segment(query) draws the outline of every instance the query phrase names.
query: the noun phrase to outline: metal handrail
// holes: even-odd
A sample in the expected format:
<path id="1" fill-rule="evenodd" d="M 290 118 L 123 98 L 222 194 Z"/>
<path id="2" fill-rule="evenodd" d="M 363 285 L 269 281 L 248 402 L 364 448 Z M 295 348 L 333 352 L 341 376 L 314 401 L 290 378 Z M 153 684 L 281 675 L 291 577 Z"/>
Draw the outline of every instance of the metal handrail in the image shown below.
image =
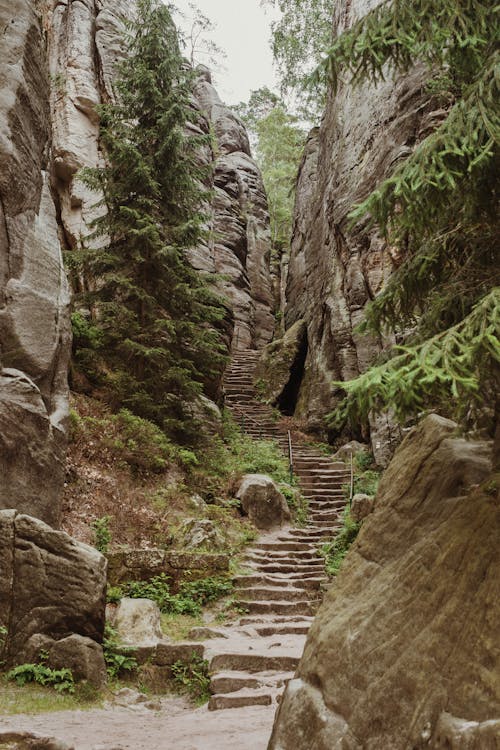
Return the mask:
<path id="1" fill-rule="evenodd" d="M 350 490 L 349 507 L 353 506 L 352 505 L 352 501 L 354 492 L 354 469 L 353 458 L 353 454 L 351 451 L 350 456 L 350 470 L 351 474 L 350 481 Z"/>
<path id="2" fill-rule="evenodd" d="M 289 457 L 289 462 L 290 480 L 292 483 L 294 475 L 293 466 L 293 453 L 292 444 L 291 433 L 288 429 L 288 435 Z"/>

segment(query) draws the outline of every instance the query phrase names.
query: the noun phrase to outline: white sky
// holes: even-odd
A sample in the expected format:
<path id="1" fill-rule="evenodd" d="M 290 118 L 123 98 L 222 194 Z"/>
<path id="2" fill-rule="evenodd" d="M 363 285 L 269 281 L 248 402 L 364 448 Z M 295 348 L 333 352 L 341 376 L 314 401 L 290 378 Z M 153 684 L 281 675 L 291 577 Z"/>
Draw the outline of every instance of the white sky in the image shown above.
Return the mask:
<path id="1" fill-rule="evenodd" d="M 259 0 L 196 0 L 195 3 L 202 13 L 210 19 L 215 27 L 210 36 L 215 43 L 227 53 L 227 59 L 222 61 L 222 68 L 217 71 L 212 70 L 214 83 L 222 99 L 228 104 L 234 104 L 248 100 L 250 91 L 265 86 L 277 91 L 277 80 L 274 74 L 271 47 L 271 22 L 279 17 L 279 12 L 270 6 L 262 8 Z M 189 0 L 173 0 L 174 4 L 186 15 L 185 21 L 175 15 L 176 24 L 186 33 L 190 32 L 193 15 L 189 8 Z M 199 59 L 204 63 L 211 67 L 207 60 Z"/>

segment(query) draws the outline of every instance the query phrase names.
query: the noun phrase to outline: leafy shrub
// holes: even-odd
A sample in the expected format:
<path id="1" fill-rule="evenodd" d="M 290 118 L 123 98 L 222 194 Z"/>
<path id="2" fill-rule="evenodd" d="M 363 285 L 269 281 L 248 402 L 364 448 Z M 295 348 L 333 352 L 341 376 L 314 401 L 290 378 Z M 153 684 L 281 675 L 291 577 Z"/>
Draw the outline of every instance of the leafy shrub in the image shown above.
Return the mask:
<path id="1" fill-rule="evenodd" d="M 325 568 L 328 575 L 333 576 L 337 575 L 343 560 L 346 555 L 349 548 L 356 538 L 360 528 L 361 524 L 356 523 L 351 517 L 347 507 L 344 512 L 343 521 L 343 527 L 335 538 L 321 547 L 321 553 L 325 559 Z"/>
<path id="2" fill-rule="evenodd" d="M 174 681 L 179 688 L 181 692 L 188 694 L 196 703 L 197 705 L 201 705 L 209 700 L 210 696 L 209 685 L 210 687 L 210 679 L 208 670 L 209 666 L 209 662 L 194 652 L 193 652 L 190 662 L 178 661 L 171 666 Z"/>
<path id="3" fill-rule="evenodd" d="M 8 672 L 6 676 L 8 680 L 14 681 L 20 686 L 33 682 L 43 686 L 49 686 L 53 688 L 58 692 L 74 693 L 75 689 L 75 685 L 73 675 L 70 669 L 65 668 L 59 669 L 52 669 L 45 664 L 46 657 L 41 659 L 39 663 L 26 663 L 15 667 Z"/>
<path id="4" fill-rule="evenodd" d="M 108 623 L 106 623 L 103 644 L 103 652 L 109 679 L 115 679 L 125 672 L 130 672 L 136 669 L 138 665 L 136 660 L 133 655 L 135 653 L 133 648 L 121 646 L 119 640 L 117 631 Z"/>
<path id="5" fill-rule="evenodd" d="M 355 463 L 356 467 L 359 471 L 363 472 L 373 465 L 374 461 L 374 457 L 369 451 L 361 450 L 355 454 Z"/>
<path id="6" fill-rule="evenodd" d="M 123 595 L 133 598 L 146 598 L 155 601 L 162 613 L 171 614 L 189 615 L 195 617 L 199 615 L 202 607 L 232 592 L 232 582 L 226 578 L 220 577 L 210 577 L 182 584 L 178 594 L 171 594 L 170 589 L 170 582 L 165 573 L 152 577 L 149 581 L 133 581 L 124 585 L 122 589 Z"/>
<path id="7" fill-rule="evenodd" d="M 106 515 L 93 521 L 91 525 L 94 532 L 94 545 L 98 551 L 100 551 L 103 555 L 107 553 L 109 549 L 109 545 L 111 541 L 111 533 L 109 528 L 110 516 Z"/>

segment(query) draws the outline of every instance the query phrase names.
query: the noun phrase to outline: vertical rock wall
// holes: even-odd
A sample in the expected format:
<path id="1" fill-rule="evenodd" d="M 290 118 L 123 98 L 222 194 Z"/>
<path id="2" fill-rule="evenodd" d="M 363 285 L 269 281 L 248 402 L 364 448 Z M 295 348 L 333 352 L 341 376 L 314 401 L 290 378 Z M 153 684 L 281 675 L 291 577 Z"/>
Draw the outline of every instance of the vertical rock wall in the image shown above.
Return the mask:
<path id="1" fill-rule="evenodd" d="M 102 164 L 96 105 L 113 97 L 114 67 L 124 54 L 123 20 L 134 12 L 134 0 L 0 0 L 0 508 L 15 508 L 57 526 L 59 522 L 59 497 L 64 477 L 65 425 L 68 409 L 67 373 L 70 354 L 69 293 L 61 252 L 77 248 L 96 213 L 98 198 L 77 179 L 78 169 Z M 270 238 L 267 202 L 259 170 L 250 156 L 248 138 L 242 124 L 219 99 L 207 73 L 202 76 L 196 94 L 202 126 L 215 134 L 215 151 L 209 148 L 203 157 L 214 163 L 214 172 L 209 241 L 191 254 L 194 266 L 219 275 L 235 316 L 235 347 L 257 347 L 271 340 L 273 328 L 271 282 L 269 266 Z"/>
<path id="2" fill-rule="evenodd" d="M 361 322 L 366 304 L 378 294 L 400 260 L 393 248 L 387 246 L 374 230 L 369 230 L 364 226 L 349 227 L 348 214 L 394 167 L 398 160 L 406 156 L 439 117 L 423 89 L 423 71 L 416 69 L 408 75 L 376 85 L 366 84 L 354 89 L 348 84 L 341 84 L 336 95 L 330 97 L 320 130 L 313 131 L 306 146 L 298 183 L 294 229 L 285 294 L 285 323 L 287 328 L 302 317 L 307 321 L 309 349 L 303 385 L 298 404 L 298 415 L 306 418 L 311 426 L 320 429 L 325 414 L 332 410 L 339 395 L 331 384 L 333 380 L 347 381 L 366 369 L 386 343 L 373 336 L 359 336 L 354 329 Z M 334 22 L 335 32 L 339 33 L 377 4 L 377 0 L 341 0 L 336 6 Z M 372 424 L 372 442 L 377 461 L 385 465 L 391 452 L 391 444 L 399 439 L 389 420 L 382 418 Z"/>
<path id="3" fill-rule="evenodd" d="M 59 495 L 64 477 L 65 419 L 68 411 L 66 374 L 70 350 L 69 295 L 63 266 L 56 205 L 53 197 L 51 175 L 51 147 L 52 133 L 49 102 L 49 76 L 43 27 L 32 2 L 28 0 L 0 0 L 0 273 L 0 508 L 14 508 L 35 515 L 53 525 L 59 522 Z"/>

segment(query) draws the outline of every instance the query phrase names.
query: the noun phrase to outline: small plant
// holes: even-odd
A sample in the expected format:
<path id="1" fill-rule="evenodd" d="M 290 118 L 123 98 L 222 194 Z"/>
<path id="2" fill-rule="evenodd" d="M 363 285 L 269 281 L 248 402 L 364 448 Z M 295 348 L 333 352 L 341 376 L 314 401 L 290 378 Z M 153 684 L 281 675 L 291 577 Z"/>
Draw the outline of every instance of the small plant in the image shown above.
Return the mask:
<path id="1" fill-rule="evenodd" d="M 379 472 L 372 470 L 367 470 L 360 475 L 354 477 L 354 494 L 362 493 L 369 495 L 376 495 L 381 476 Z"/>
<path id="2" fill-rule="evenodd" d="M 111 604 L 115 604 L 119 602 L 123 597 L 123 589 L 119 586 L 107 586 L 107 593 L 106 598 L 107 602 Z"/>
<path id="3" fill-rule="evenodd" d="M 289 508 L 292 513 L 295 522 L 297 526 L 304 526 L 307 520 L 309 504 L 308 501 L 297 488 L 294 488 L 288 484 L 280 483 L 279 488 L 286 500 Z"/>
<path id="4" fill-rule="evenodd" d="M 209 700 L 210 696 L 209 685 L 210 687 L 210 679 L 208 669 L 210 663 L 194 652 L 193 651 L 190 662 L 178 661 L 172 665 L 173 680 L 179 688 L 181 692 L 189 695 L 194 700 L 197 705 L 201 705 Z"/>
<path id="5" fill-rule="evenodd" d="M 335 538 L 322 546 L 321 553 L 325 559 L 325 568 L 328 575 L 333 577 L 337 574 L 346 555 L 350 547 L 356 538 L 360 528 L 360 524 L 356 523 L 351 517 L 347 507 L 344 512 L 343 521 L 343 527 Z"/>
<path id="6" fill-rule="evenodd" d="M 170 590 L 170 579 L 163 573 L 152 578 L 148 581 L 133 581 L 125 584 L 121 591 L 131 598 L 147 598 L 156 602 L 161 612 L 167 614 L 187 615 L 195 617 L 201 614 L 201 608 L 232 592 L 232 582 L 226 578 L 214 576 L 191 582 L 187 582 L 181 585 L 178 594 L 172 594 Z"/>
<path id="7" fill-rule="evenodd" d="M 98 551 L 103 554 L 107 554 L 111 540 L 111 533 L 109 528 L 110 520 L 110 516 L 107 515 L 95 520 L 92 524 L 92 528 L 94 532 L 94 545 Z"/>
<path id="8" fill-rule="evenodd" d="M 134 648 L 126 647 L 120 645 L 117 631 L 108 623 L 106 623 L 103 644 L 104 657 L 106 665 L 108 677 L 112 680 L 117 678 L 125 672 L 130 672 L 136 669 L 138 665 L 134 655 Z"/>
<path id="9" fill-rule="evenodd" d="M 75 685 L 73 675 L 70 669 L 65 668 L 59 669 L 52 669 L 46 665 L 47 655 L 42 652 L 39 663 L 26 663 L 15 667 L 7 673 L 6 678 L 16 682 L 18 686 L 23 686 L 29 683 L 36 683 L 43 686 L 48 686 L 53 688 L 60 693 L 66 692 L 71 693 L 75 693 Z"/>
<path id="10" fill-rule="evenodd" d="M 368 451 L 362 450 L 355 453 L 355 465 L 359 471 L 363 472 L 370 468 L 374 463 L 374 456 Z"/>

